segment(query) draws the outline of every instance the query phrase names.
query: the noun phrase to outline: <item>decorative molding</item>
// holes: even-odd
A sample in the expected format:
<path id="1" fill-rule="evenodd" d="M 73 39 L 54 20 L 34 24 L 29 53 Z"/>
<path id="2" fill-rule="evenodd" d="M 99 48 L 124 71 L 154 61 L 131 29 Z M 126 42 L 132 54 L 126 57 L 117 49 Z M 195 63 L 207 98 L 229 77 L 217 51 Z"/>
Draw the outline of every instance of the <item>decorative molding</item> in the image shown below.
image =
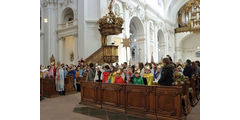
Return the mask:
<path id="1" fill-rule="evenodd" d="M 98 20 L 93 20 L 95 19 L 90 20 L 92 19 L 86 19 L 85 22 L 90 23 L 97 23 Z"/>
<path id="2" fill-rule="evenodd" d="M 41 3 L 43 7 L 47 7 L 49 3 L 47 0 L 43 0 Z"/>
<path id="3" fill-rule="evenodd" d="M 115 4 L 114 7 L 114 12 L 116 16 L 120 16 L 120 6 L 117 4 Z"/>
<path id="4" fill-rule="evenodd" d="M 42 0 L 42 2 L 41 3 L 43 7 L 47 7 L 48 5 L 52 5 L 57 6 L 58 4 L 58 0 Z"/>
<path id="5" fill-rule="evenodd" d="M 72 5 L 73 0 L 64 0 L 64 1 L 60 3 L 60 5 L 61 7 L 70 5 L 71 3 Z"/>
<path id="6" fill-rule="evenodd" d="M 79 33 L 77 33 L 77 28 L 78 28 L 76 25 L 75 27 L 67 28 L 62 30 L 58 30 L 57 32 L 58 38 L 70 36 L 73 36 Z"/>

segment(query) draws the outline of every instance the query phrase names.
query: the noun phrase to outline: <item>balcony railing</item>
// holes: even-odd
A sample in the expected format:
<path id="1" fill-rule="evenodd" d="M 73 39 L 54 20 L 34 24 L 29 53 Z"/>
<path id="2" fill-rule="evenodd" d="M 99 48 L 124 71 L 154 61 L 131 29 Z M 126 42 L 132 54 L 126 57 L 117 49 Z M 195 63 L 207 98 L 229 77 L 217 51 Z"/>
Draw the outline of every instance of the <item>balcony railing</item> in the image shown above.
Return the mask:
<path id="1" fill-rule="evenodd" d="M 77 26 L 77 21 L 75 20 L 71 21 L 68 21 L 62 24 L 58 24 L 58 30 L 61 30 L 69 28 L 76 26 Z"/>

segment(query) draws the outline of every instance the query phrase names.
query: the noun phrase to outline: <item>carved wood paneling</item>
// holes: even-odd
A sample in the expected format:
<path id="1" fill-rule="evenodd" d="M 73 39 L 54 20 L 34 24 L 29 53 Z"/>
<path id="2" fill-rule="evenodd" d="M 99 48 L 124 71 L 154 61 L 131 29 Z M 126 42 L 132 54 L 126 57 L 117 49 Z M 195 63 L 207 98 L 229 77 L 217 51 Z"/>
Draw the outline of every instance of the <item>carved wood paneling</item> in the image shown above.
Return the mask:
<path id="1" fill-rule="evenodd" d="M 183 93 L 182 86 L 168 86 L 170 87 L 162 86 L 156 86 L 134 85 L 129 85 L 117 84 L 105 83 L 83 82 L 81 82 L 82 96 L 82 104 L 86 104 L 90 103 L 101 104 L 102 108 L 125 112 L 125 113 L 138 115 L 140 116 L 147 117 L 151 118 L 155 116 L 160 119 L 164 119 L 175 120 L 186 119 L 182 112 L 181 96 Z"/>
<path id="2" fill-rule="evenodd" d="M 55 85 L 55 81 L 54 77 L 49 77 L 51 78 L 47 77 L 43 79 L 42 80 L 42 91 L 43 93 L 42 94 L 46 97 L 53 97 L 58 95 L 55 88 L 56 88 Z"/>

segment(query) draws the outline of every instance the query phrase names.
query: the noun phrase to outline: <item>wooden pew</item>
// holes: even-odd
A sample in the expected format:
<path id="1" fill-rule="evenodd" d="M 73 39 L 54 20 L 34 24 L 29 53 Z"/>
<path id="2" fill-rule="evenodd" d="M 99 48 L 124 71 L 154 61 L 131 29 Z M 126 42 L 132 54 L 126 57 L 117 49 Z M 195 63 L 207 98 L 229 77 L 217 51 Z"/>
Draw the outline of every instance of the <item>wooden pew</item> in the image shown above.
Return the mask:
<path id="1" fill-rule="evenodd" d="M 79 83 L 86 80 L 86 77 L 77 77 L 76 79 L 76 83 L 79 84 L 81 84 Z"/>
<path id="2" fill-rule="evenodd" d="M 190 86 L 192 89 L 191 93 L 192 95 L 192 106 L 195 106 L 198 102 L 199 99 L 197 98 L 199 93 L 196 92 L 198 92 L 196 88 L 197 81 L 196 76 L 197 75 L 193 75 L 191 80 L 190 81 Z"/>
<path id="3" fill-rule="evenodd" d="M 64 80 L 65 85 L 64 83 L 65 90 L 65 93 L 66 95 L 76 93 L 76 91 L 74 87 L 73 78 L 73 76 L 70 75 L 66 76 L 66 78 Z"/>
<path id="4" fill-rule="evenodd" d="M 196 90 L 196 94 L 197 100 L 200 100 L 200 75 L 198 74 L 196 74 L 196 85 L 197 83 L 196 87 L 197 86 Z"/>
<path id="5" fill-rule="evenodd" d="M 182 87 L 169 87 L 163 86 L 165 87 L 157 87 L 156 90 L 156 110 L 158 119 L 169 120 L 175 120 L 186 119 L 184 115 L 183 114 L 181 101 Z"/>
<path id="6" fill-rule="evenodd" d="M 49 77 L 51 78 L 47 77 L 43 79 L 42 80 L 42 87 L 43 85 L 42 89 L 42 93 L 44 97 L 50 97 L 48 98 L 58 96 L 58 93 L 56 92 L 55 81 L 54 77 Z M 41 84 L 40 85 L 41 87 Z"/>
<path id="7" fill-rule="evenodd" d="M 171 120 L 183 120 L 187 118 L 183 114 L 181 101 L 182 91 L 183 88 L 180 86 L 155 86 L 135 85 L 113 84 L 107 83 L 85 82 L 81 82 L 81 104 L 83 104 L 109 110 L 123 112 L 129 114 L 140 116 L 152 119 Z"/>
<path id="8" fill-rule="evenodd" d="M 190 82 L 188 77 L 185 78 L 185 83 L 182 85 L 181 85 L 183 89 L 182 95 L 182 99 L 185 105 L 184 108 L 185 115 L 189 114 L 190 113 L 192 109 L 189 98 L 189 94 Z"/>
<path id="9" fill-rule="evenodd" d="M 77 77 L 76 79 L 76 83 L 78 88 L 78 92 L 82 91 L 81 90 L 81 87 L 80 82 L 85 81 L 86 80 L 86 76 L 82 76 L 84 77 Z"/>
<path id="10" fill-rule="evenodd" d="M 43 97 L 43 78 L 40 78 L 40 93 Z"/>

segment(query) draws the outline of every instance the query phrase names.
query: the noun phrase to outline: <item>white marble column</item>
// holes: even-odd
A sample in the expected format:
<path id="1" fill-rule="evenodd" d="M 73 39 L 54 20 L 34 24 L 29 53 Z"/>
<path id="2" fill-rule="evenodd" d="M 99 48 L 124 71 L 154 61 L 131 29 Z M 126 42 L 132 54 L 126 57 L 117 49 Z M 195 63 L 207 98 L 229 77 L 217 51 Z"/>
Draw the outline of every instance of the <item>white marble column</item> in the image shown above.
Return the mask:
<path id="1" fill-rule="evenodd" d="M 169 50 L 168 46 L 169 48 L 168 44 L 169 40 L 168 39 L 168 32 L 165 30 L 163 31 L 164 35 L 165 43 L 164 44 L 165 46 L 164 47 L 165 49 L 163 57 L 166 57 L 167 54 L 169 54 L 168 51 Z"/>
<path id="2" fill-rule="evenodd" d="M 146 61 L 145 51 L 146 53 L 145 46 L 145 40 L 144 36 L 138 36 L 140 37 L 136 37 L 136 40 L 139 47 L 140 48 L 139 53 L 137 53 L 139 57 L 138 56 L 139 62 L 146 62 L 145 59 Z"/>
<path id="3" fill-rule="evenodd" d="M 58 42 L 59 50 L 58 48 L 59 53 L 58 51 L 59 55 L 59 60 L 62 64 L 63 60 L 63 55 L 62 57 L 63 53 L 63 42 L 64 38 L 63 37 L 59 39 Z"/>
<path id="4" fill-rule="evenodd" d="M 145 38 L 147 39 L 143 42 L 146 42 L 144 43 L 145 49 L 145 55 L 144 53 L 145 58 L 144 62 L 150 62 L 151 55 L 150 50 L 150 37 L 149 33 L 150 35 L 149 31 L 150 33 L 149 26 L 149 22 L 146 22 L 144 25 L 144 27 L 145 31 L 144 29 L 146 36 Z"/>
<path id="5" fill-rule="evenodd" d="M 129 11 L 127 9 L 127 4 L 125 3 L 123 3 L 123 17 L 125 21 L 124 22 L 123 38 L 125 38 L 126 35 L 128 39 L 130 36 L 130 19 L 128 19 L 132 16 L 129 16 Z M 125 61 L 128 62 L 129 62 L 131 54 L 130 52 L 131 52 L 129 47 L 127 47 L 127 52 L 126 52 L 126 48 L 124 47 L 123 46 L 124 51 L 123 49 L 124 57 L 125 59 L 124 58 L 124 63 Z M 126 59 L 127 59 L 129 60 L 126 61 Z M 125 54 L 127 53 L 127 55 Z M 126 57 L 127 56 L 127 58 Z"/>
<path id="6" fill-rule="evenodd" d="M 157 25 L 155 22 L 154 27 L 154 49 L 155 47 L 154 52 L 154 62 L 159 62 L 158 55 L 158 51 L 159 53 L 158 48 L 158 40 L 157 36 L 158 32 Z"/>
<path id="7" fill-rule="evenodd" d="M 45 65 L 44 62 L 44 40 L 43 35 L 44 34 L 40 33 L 40 63 L 41 65 Z"/>
<path id="8" fill-rule="evenodd" d="M 77 64 L 79 59 L 81 58 L 79 58 L 79 54 L 78 41 L 78 34 L 74 34 L 74 39 L 75 43 L 74 50 L 74 62 L 73 60 L 74 64 Z"/>

